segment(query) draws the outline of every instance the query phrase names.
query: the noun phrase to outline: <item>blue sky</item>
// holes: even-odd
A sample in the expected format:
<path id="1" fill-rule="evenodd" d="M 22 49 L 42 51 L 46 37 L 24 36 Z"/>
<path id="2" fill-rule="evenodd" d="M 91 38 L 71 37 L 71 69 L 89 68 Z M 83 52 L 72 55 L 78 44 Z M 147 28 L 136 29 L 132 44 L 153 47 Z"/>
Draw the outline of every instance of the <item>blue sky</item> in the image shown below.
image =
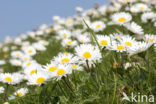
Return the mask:
<path id="1" fill-rule="evenodd" d="M 52 16 L 57 15 L 64 17 L 70 16 L 75 14 L 75 7 L 78 6 L 79 6 L 85 9 L 92 8 L 95 3 L 98 3 L 99 5 L 108 4 L 109 2 L 109 0 L 1 0 L 0 3 L 0 40 L 4 39 L 7 35 L 10 36 L 16 36 L 20 33 L 24 33 L 37 27 L 41 24 L 51 24 L 52 22 Z"/>

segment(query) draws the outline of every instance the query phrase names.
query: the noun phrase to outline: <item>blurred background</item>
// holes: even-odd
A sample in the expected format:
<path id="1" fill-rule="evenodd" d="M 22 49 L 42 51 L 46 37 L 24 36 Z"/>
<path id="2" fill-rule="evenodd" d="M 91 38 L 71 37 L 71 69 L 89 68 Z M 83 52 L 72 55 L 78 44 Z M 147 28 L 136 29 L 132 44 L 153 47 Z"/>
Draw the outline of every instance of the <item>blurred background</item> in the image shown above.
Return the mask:
<path id="1" fill-rule="evenodd" d="M 75 7 L 80 6 L 78 7 L 82 7 L 85 10 L 93 7 L 95 3 L 99 4 L 100 5 L 109 4 L 109 0 L 1 0 L 0 3 L 0 40 L 3 40 L 6 36 L 10 36 L 12 37 L 17 36 L 21 33 L 25 33 L 30 30 L 37 28 L 39 25 L 44 24 L 52 24 L 52 16 L 59 15 L 57 16 L 63 17 L 67 17 L 76 14 Z"/>

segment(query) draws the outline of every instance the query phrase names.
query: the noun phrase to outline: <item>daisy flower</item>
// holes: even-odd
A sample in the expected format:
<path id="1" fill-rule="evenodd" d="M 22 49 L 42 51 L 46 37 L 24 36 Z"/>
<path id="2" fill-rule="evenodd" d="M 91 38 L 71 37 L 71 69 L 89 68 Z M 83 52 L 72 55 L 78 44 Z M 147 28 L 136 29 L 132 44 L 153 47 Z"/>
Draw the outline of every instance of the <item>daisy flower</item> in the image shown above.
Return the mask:
<path id="1" fill-rule="evenodd" d="M 71 32 L 68 30 L 60 30 L 58 33 L 61 39 L 68 38 L 71 36 Z"/>
<path id="2" fill-rule="evenodd" d="M 101 55 L 100 50 L 96 47 L 90 44 L 81 44 L 81 45 L 76 47 L 75 49 L 77 56 L 79 56 L 82 60 L 95 61 L 97 60 L 98 62 L 101 58 Z"/>
<path id="3" fill-rule="evenodd" d="M 141 20 L 146 23 L 150 20 L 153 21 L 155 21 L 156 19 L 156 13 L 152 12 L 146 12 L 148 13 L 143 13 L 141 16 Z"/>
<path id="4" fill-rule="evenodd" d="M 37 71 L 41 69 L 41 66 L 37 64 L 32 64 L 34 65 L 31 65 L 27 67 L 24 69 L 24 73 L 27 75 L 32 75 L 36 73 L 37 73 Z"/>
<path id="5" fill-rule="evenodd" d="M 125 44 L 121 43 L 112 43 L 112 45 L 110 47 L 111 50 L 114 50 L 118 52 L 122 52 L 126 51 L 126 49 Z"/>
<path id="6" fill-rule="evenodd" d="M 20 51 L 13 51 L 11 54 L 12 57 L 15 58 L 19 58 L 24 54 Z"/>
<path id="7" fill-rule="evenodd" d="M 110 34 L 110 37 L 111 41 L 114 40 L 121 40 L 122 39 L 124 35 L 121 33 L 122 34 L 115 33 L 114 34 Z"/>
<path id="8" fill-rule="evenodd" d="M 23 50 L 25 53 L 26 54 L 32 56 L 36 54 L 36 51 L 34 47 L 30 46 L 28 47 L 24 47 Z"/>
<path id="9" fill-rule="evenodd" d="M 71 74 L 72 72 L 72 70 L 71 65 L 68 65 L 60 64 L 59 63 L 58 68 L 55 72 L 57 76 L 56 75 L 57 79 L 60 79 L 62 77 L 68 75 L 66 74 Z"/>
<path id="10" fill-rule="evenodd" d="M 137 46 L 132 48 L 128 50 L 128 53 L 133 54 L 141 53 L 141 52 L 145 51 L 153 45 L 152 43 L 144 42 L 137 42 Z"/>
<path id="11" fill-rule="evenodd" d="M 147 42 L 152 43 L 156 43 L 156 36 L 155 35 L 147 34 L 144 36 L 144 40 Z"/>
<path id="12" fill-rule="evenodd" d="M 0 78 L 3 83 L 14 84 L 12 85 L 20 83 L 23 79 L 23 75 L 22 75 L 18 73 L 12 73 L 14 74 L 6 73 L 2 73 L 1 75 L 0 73 Z"/>
<path id="13" fill-rule="evenodd" d="M 63 39 L 61 44 L 65 47 L 70 46 L 68 47 L 73 47 L 77 45 L 77 41 L 74 41 L 70 39 Z"/>
<path id="14" fill-rule="evenodd" d="M 111 41 L 110 37 L 108 36 L 101 35 L 97 35 L 97 40 L 100 46 L 104 47 L 108 47 L 106 46 L 110 45 Z"/>
<path id="15" fill-rule="evenodd" d="M 69 27 L 73 26 L 74 22 L 72 18 L 67 18 L 65 25 Z"/>
<path id="16" fill-rule="evenodd" d="M 88 36 L 84 34 L 80 35 L 82 34 L 78 35 L 76 36 L 78 37 L 76 37 L 79 42 L 82 43 L 89 43 L 91 41 L 89 37 L 90 36 Z"/>
<path id="17" fill-rule="evenodd" d="M 81 70 L 83 70 L 83 66 L 82 68 L 79 64 L 73 64 L 71 65 L 73 70 L 83 71 Z"/>
<path id="18" fill-rule="evenodd" d="M 56 77 L 57 76 L 56 72 L 58 68 L 58 63 L 54 62 L 56 61 L 51 61 L 51 63 L 44 66 L 43 66 L 42 70 L 46 71 L 48 73 L 49 77 L 49 78 Z"/>
<path id="19" fill-rule="evenodd" d="M 40 43 L 34 43 L 32 46 L 38 51 L 45 51 L 46 49 L 46 47 Z"/>
<path id="20" fill-rule="evenodd" d="M 120 41 L 120 43 L 123 43 L 125 47 L 133 47 L 134 43 L 136 42 L 135 39 L 129 36 L 124 36 Z"/>
<path id="21" fill-rule="evenodd" d="M 4 87 L 0 87 L 0 94 L 4 93 L 4 89 L 5 91 Z"/>
<path id="22" fill-rule="evenodd" d="M 83 8 L 79 7 L 76 7 L 75 10 L 79 13 L 83 11 Z"/>
<path id="23" fill-rule="evenodd" d="M 54 57 L 54 61 L 58 63 L 64 64 L 75 63 L 79 60 L 79 58 L 70 53 L 66 54 L 62 53 L 61 52 L 58 56 Z"/>
<path id="24" fill-rule="evenodd" d="M 140 10 L 136 5 L 132 5 L 134 6 L 131 6 L 129 10 L 130 10 L 131 13 L 136 13 L 140 12 Z"/>
<path id="25" fill-rule="evenodd" d="M 100 21 L 96 21 L 91 24 L 91 28 L 96 32 L 98 32 L 104 30 L 104 28 L 107 26 L 103 23 L 105 22 Z"/>
<path id="26" fill-rule="evenodd" d="M 38 43 L 43 44 L 41 45 L 45 46 L 49 45 L 49 42 L 45 40 L 39 40 Z"/>
<path id="27" fill-rule="evenodd" d="M 0 60 L 0 65 L 4 65 L 6 63 L 5 60 Z"/>
<path id="28" fill-rule="evenodd" d="M 28 67 L 32 65 L 36 65 L 38 63 L 34 60 L 27 60 L 29 61 L 25 61 L 22 65 L 23 69 L 24 68 Z"/>
<path id="29" fill-rule="evenodd" d="M 139 9 L 139 12 L 143 12 L 150 11 L 150 8 L 148 7 L 149 6 L 143 3 L 138 3 L 134 5 Z"/>
<path id="30" fill-rule="evenodd" d="M 23 55 L 23 57 L 22 55 L 20 59 L 24 62 L 25 62 L 32 59 L 31 56 L 30 56 L 26 54 Z"/>
<path id="31" fill-rule="evenodd" d="M 135 23 L 136 22 L 131 22 L 133 23 L 129 23 L 125 24 L 125 27 L 127 27 L 127 29 L 134 33 L 139 34 L 140 35 L 144 33 L 143 30 L 143 28 Z"/>
<path id="32" fill-rule="evenodd" d="M 21 97 L 27 94 L 28 93 L 28 89 L 26 88 L 20 88 L 22 89 L 18 89 L 14 94 L 16 96 Z"/>
<path id="33" fill-rule="evenodd" d="M 48 80 L 48 74 L 43 71 L 37 71 L 37 73 L 30 75 L 32 76 L 27 77 L 28 82 L 26 83 L 29 85 L 40 85 L 44 83 Z"/>
<path id="34" fill-rule="evenodd" d="M 116 13 L 111 16 L 113 17 L 111 17 L 114 23 L 121 25 L 128 22 L 132 19 L 132 17 L 129 13 L 121 12 L 120 13 Z"/>
<path id="35" fill-rule="evenodd" d="M 17 59 L 11 59 L 10 62 L 13 66 L 21 66 L 22 64 L 21 60 Z"/>

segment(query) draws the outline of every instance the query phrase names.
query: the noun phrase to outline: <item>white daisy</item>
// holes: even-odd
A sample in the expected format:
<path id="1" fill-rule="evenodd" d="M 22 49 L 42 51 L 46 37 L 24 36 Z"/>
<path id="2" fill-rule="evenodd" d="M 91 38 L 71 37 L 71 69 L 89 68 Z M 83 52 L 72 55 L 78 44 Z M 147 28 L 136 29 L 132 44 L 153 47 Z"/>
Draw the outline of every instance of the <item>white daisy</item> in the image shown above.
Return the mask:
<path id="1" fill-rule="evenodd" d="M 147 33 L 144 37 L 144 40 L 147 42 L 152 43 L 156 43 L 156 35 L 148 34 Z"/>
<path id="2" fill-rule="evenodd" d="M 128 22 L 132 19 L 132 17 L 129 13 L 121 12 L 120 13 L 116 13 L 111 16 L 113 17 L 111 17 L 114 23 L 121 25 Z"/>
<path id="3" fill-rule="evenodd" d="M 25 53 L 26 54 L 32 56 L 36 54 L 36 51 L 34 47 L 30 46 L 28 47 L 24 47 L 23 50 Z"/>
<path id="4" fill-rule="evenodd" d="M 66 54 L 62 53 L 61 52 L 58 56 L 54 57 L 54 61 L 58 63 L 64 64 L 75 63 L 79 60 L 79 58 L 70 53 Z"/>
<path id="5" fill-rule="evenodd" d="M 33 64 L 29 66 L 24 69 L 24 73 L 27 75 L 32 75 L 36 73 L 37 73 L 38 70 L 41 70 L 41 66 L 37 64 Z"/>
<path id="6" fill-rule="evenodd" d="M 71 32 L 68 30 L 62 30 L 58 32 L 59 35 L 61 39 L 68 38 L 71 36 Z"/>
<path id="7" fill-rule="evenodd" d="M 104 23 L 105 22 L 100 21 L 96 21 L 91 24 L 91 28 L 96 32 L 103 31 L 106 26 Z"/>
<path id="8" fill-rule="evenodd" d="M 140 35 L 144 33 L 143 30 L 143 28 L 135 23 L 136 22 L 131 22 L 133 23 L 129 23 L 125 24 L 125 28 L 126 26 L 128 30 L 132 31 L 132 32 Z"/>
<path id="9" fill-rule="evenodd" d="M 78 37 L 76 37 L 79 42 L 82 43 L 89 43 L 91 41 L 89 36 L 88 36 L 84 34 L 80 35 L 82 34 L 78 35 L 76 36 Z"/>
<path id="10" fill-rule="evenodd" d="M 24 54 L 20 51 L 13 51 L 12 53 L 11 51 L 11 56 L 14 58 L 19 58 Z"/>
<path id="11" fill-rule="evenodd" d="M 57 76 L 57 79 L 60 79 L 62 77 L 72 73 L 72 70 L 71 65 L 65 65 L 62 64 L 58 65 L 58 68 L 55 72 Z"/>
<path id="12" fill-rule="evenodd" d="M 5 91 L 4 87 L 0 87 L 0 94 L 4 93 L 4 89 Z"/>
<path id="13" fill-rule="evenodd" d="M 44 83 L 48 80 L 48 76 L 47 73 L 46 73 L 43 71 L 37 71 L 37 73 L 33 74 L 27 78 L 28 82 L 26 83 L 29 85 L 40 85 Z"/>
<path id="14" fill-rule="evenodd" d="M 38 51 L 45 51 L 46 49 L 46 47 L 40 43 L 36 42 L 38 43 L 34 43 L 32 46 Z"/>
<path id="15" fill-rule="evenodd" d="M 61 44 L 65 47 L 69 47 L 67 46 L 72 47 L 73 47 L 77 45 L 77 41 L 74 41 L 70 39 L 65 38 L 67 39 L 63 39 Z"/>
<path id="16" fill-rule="evenodd" d="M 105 47 L 106 47 L 111 44 L 111 40 L 109 36 L 101 35 L 97 35 L 97 40 L 100 46 Z"/>
<path id="17" fill-rule="evenodd" d="M 0 78 L 3 83 L 14 84 L 12 85 L 20 83 L 23 79 L 23 75 L 22 75 L 18 73 L 12 73 L 14 74 L 6 73 L 2 73 L 1 75 L 0 73 Z"/>
<path id="18" fill-rule="evenodd" d="M 95 60 L 99 61 L 101 59 L 101 55 L 100 51 L 97 47 L 93 46 L 90 44 L 81 44 L 81 45 L 76 47 L 75 49 L 77 56 L 79 56 L 82 60 L 86 61 L 84 60 L 93 61 L 97 61 Z"/>
<path id="19" fill-rule="evenodd" d="M 150 21 L 148 20 L 155 21 L 156 19 L 156 13 L 152 12 L 145 12 L 147 13 L 143 13 L 141 16 L 141 20 L 146 23 L 146 22 Z"/>
<path id="20" fill-rule="evenodd" d="M 136 6 L 139 10 L 139 12 L 143 12 L 150 11 L 150 9 L 147 4 L 142 3 L 138 3 L 133 6 Z"/>
<path id="21" fill-rule="evenodd" d="M 22 64 L 21 60 L 17 59 L 10 59 L 10 63 L 14 66 L 21 66 Z"/>
<path id="22" fill-rule="evenodd" d="M 19 89 L 13 94 L 19 97 L 21 97 L 28 93 L 28 89 L 26 88 L 23 88 Z"/>

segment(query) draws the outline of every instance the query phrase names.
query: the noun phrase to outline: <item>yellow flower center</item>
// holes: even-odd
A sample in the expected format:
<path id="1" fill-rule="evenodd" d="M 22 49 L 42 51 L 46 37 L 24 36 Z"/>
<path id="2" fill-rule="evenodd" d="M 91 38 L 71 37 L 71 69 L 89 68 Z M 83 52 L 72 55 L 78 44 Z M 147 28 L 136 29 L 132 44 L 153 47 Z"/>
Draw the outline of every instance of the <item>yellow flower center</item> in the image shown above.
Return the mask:
<path id="1" fill-rule="evenodd" d="M 144 7 L 142 6 L 141 5 L 140 10 L 144 10 Z"/>
<path id="2" fill-rule="evenodd" d="M 96 25 L 96 28 L 100 28 L 102 26 L 100 25 Z"/>
<path id="3" fill-rule="evenodd" d="M 24 60 L 27 61 L 28 59 L 28 57 L 24 57 Z"/>
<path id="4" fill-rule="evenodd" d="M 27 66 L 29 66 L 33 63 L 29 62 L 28 61 Z"/>
<path id="5" fill-rule="evenodd" d="M 13 81 L 12 80 L 12 78 L 10 77 L 6 77 L 5 80 L 9 82 Z"/>
<path id="6" fill-rule="evenodd" d="M 51 26 L 49 29 L 50 33 L 54 32 L 53 31 L 53 28 Z"/>
<path id="7" fill-rule="evenodd" d="M 90 52 L 85 52 L 83 55 L 83 57 L 88 59 L 88 58 L 92 57 L 91 56 Z"/>
<path id="8" fill-rule="evenodd" d="M 125 22 L 126 20 L 126 19 L 122 17 L 117 20 L 120 22 Z"/>
<path id="9" fill-rule="evenodd" d="M 46 43 L 47 42 L 42 42 L 42 46 L 43 44 L 45 47 Z"/>
<path id="10" fill-rule="evenodd" d="M 36 69 L 35 69 L 31 71 L 30 74 L 31 75 L 35 73 L 36 73 Z"/>
<path id="11" fill-rule="evenodd" d="M 4 58 L 8 58 L 8 54 L 4 54 Z"/>
<path id="12" fill-rule="evenodd" d="M 64 69 L 60 69 L 57 71 L 57 75 L 64 75 L 66 73 Z"/>
<path id="13" fill-rule="evenodd" d="M 96 27 L 96 28 L 100 28 L 101 26 L 99 23 Z"/>
<path id="14" fill-rule="evenodd" d="M 103 40 L 99 43 L 102 45 L 108 45 L 108 42 L 105 40 Z"/>
<path id="15" fill-rule="evenodd" d="M 45 80 L 45 78 L 41 77 L 37 79 L 36 83 L 38 83 L 39 84 L 44 82 Z"/>
<path id="16" fill-rule="evenodd" d="M 154 42 L 154 40 L 150 38 L 149 37 L 148 42 Z"/>
<path id="17" fill-rule="evenodd" d="M 49 71 L 54 71 L 58 68 L 55 66 L 53 66 L 49 68 Z"/>
<path id="18" fill-rule="evenodd" d="M 28 50 L 28 53 L 32 53 L 32 50 Z"/>
<path id="19" fill-rule="evenodd" d="M 117 46 L 118 51 L 119 50 L 123 50 L 124 48 L 124 46 Z"/>
<path id="20" fill-rule="evenodd" d="M 67 33 L 63 33 L 63 36 L 66 37 L 67 35 Z"/>
<path id="21" fill-rule="evenodd" d="M 20 98 L 22 96 L 22 92 L 20 92 L 17 94 Z"/>
<path id="22" fill-rule="evenodd" d="M 121 39 L 122 38 L 121 35 L 118 35 L 117 38 Z"/>
<path id="23" fill-rule="evenodd" d="M 67 41 L 67 44 L 70 45 L 71 45 L 72 42 L 71 41 Z"/>
<path id="24" fill-rule="evenodd" d="M 15 65 L 19 65 L 18 61 L 17 63 L 16 61 Z"/>
<path id="25" fill-rule="evenodd" d="M 72 65 L 72 68 L 76 69 L 78 67 L 76 65 Z"/>
<path id="26" fill-rule="evenodd" d="M 68 52 L 64 52 L 65 55 L 68 55 Z"/>
<path id="27" fill-rule="evenodd" d="M 19 57 L 21 55 L 18 53 L 17 52 L 16 57 Z"/>
<path id="28" fill-rule="evenodd" d="M 71 19 L 67 20 L 67 24 L 71 24 L 71 20 L 69 20 Z"/>
<path id="29" fill-rule="evenodd" d="M 67 63 L 70 62 L 70 59 L 66 58 L 64 58 L 60 61 L 63 63 Z"/>
<path id="30" fill-rule="evenodd" d="M 130 42 L 125 42 L 125 45 L 128 46 L 132 46 L 132 43 Z"/>

